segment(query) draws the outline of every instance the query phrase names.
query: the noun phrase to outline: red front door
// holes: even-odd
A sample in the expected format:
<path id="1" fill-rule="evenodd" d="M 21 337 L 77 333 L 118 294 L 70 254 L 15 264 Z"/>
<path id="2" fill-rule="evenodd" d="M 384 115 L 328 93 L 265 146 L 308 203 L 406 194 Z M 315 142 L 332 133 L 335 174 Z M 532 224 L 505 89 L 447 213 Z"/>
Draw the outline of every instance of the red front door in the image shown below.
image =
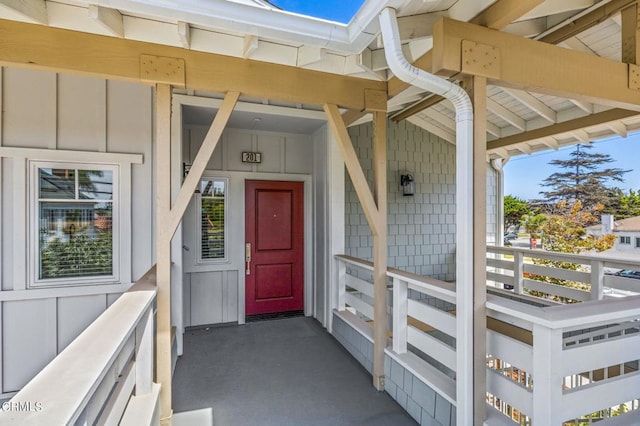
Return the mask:
<path id="1" fill-rule="evenodd" d="M 245 263 L 246 293 L 246 315 L 251 315 L 303 310 L 303 229 L 303 182 L 245 181 L 245 206 L 246 210 L 245 223 L 246 242 L 250 247 L 250 261 Z"/>

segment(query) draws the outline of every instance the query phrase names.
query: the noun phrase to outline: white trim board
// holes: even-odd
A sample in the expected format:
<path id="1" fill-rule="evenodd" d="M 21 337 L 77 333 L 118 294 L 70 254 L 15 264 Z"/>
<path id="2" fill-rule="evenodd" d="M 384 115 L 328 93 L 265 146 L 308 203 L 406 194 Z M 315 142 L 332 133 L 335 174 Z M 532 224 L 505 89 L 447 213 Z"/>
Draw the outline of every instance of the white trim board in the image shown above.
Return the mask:
<path id="1" fill-rule="evenodd" d="M 87 163 L 124 164 L 143 164 L 143 154 L 131 154 L 82 151 L 29 148 L 10 147 L 0 146 L 0 158 L 5 157 L 9 158 L 24 157 L 30 160 L 77 162 Z"/>

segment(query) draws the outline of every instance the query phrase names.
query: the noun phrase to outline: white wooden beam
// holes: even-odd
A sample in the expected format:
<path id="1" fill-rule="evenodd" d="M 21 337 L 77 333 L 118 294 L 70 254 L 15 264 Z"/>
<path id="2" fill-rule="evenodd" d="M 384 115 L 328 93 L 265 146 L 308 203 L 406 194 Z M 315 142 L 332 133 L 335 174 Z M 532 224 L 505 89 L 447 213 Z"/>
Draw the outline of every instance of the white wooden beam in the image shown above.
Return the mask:
<path id="1" fill-rule="evenodd" d="M 559 144 L 557 140 L 555 138 L 551 137 L 547 137 L 545 138 L 541 138 L 540 141 L 541 142 L 545 145 L 552 149 L 557 150 L 559 149 Z"/>
<path id="2" fill-rule="evenodd" d="M 249 35 L 244 36 L 243 50 L 241 56 L 246 59 L 250 57 L 258 48 L 259 44 L 259 40 L 257 36 Z"/>
<path id="3" fill-rule="evenodd" d="M 88 10 L 89 17 L 98 23 L 111 34 L 118 37 L 124 37 L 124 29 L 123 16 L 118 10 L 96 5 L 89 5 Z"/>
<path id="4" fill-rule="evenodd" d="M 424 119 L 417 116 L 412 116 L 405 119 L 415 125 L 439 137 L 452 144 L 455 144 L 456 140 L 455 134 L 448 132 L 444 129 L 431 123 Z"/>
<path id="5" fill-rule="evenodd" d="M 591 143 L 591 139 L 589 135 L 585 130 L 581 129 L 577 129 L 569 133 L 578 139 L 578 140 L 584 144 L 589 144 Z"/>
<path id="6" fill-rule="evenodd" d="M 489 98 L 487 100 L 487 109 L 502 118 L 510 124 L 522 131 L 526 131 L 526 122 L 525 120 L 496 102 Z"/>
<path id="7" fill-rule="evenodd" d="M 46 25 L 48 24 L 48 17 L 45 0 L 0 0 L 0 6 L 11 9 L 33 22 Z"/>
<path id="8" fill-rule="evenodd" d="M 521 143 L 514 146 L 514 148 L 526 154 L 530 154 L 532 153 L 532 149 L 528 144 L 527 142 L 523 142 L 525 143 Z"/>
<path id="9" fill-rule="evenodd" d="M 321 61 L 325 58 L 326 54 L 326 49 L 320 47 L 304 45 L 298 48 L 297 61 L 297 66 L 302 67 L 316 63 Z"/>
<path id="10" fill-rule="evenodd" d="M 579 108 L 585 112 L 589 114 L 593 114 L 594 112 L 594 106 L 592 103 L 571 99 L 569 99 L 569 101 Z"/>
<path id="11" fill-rule="evenodd" d="M 446 128 L 450 133 L 455 134 L 456 125 L 455 120 L 438 111 L 433 108 L 429 108 L 419 113 L 425 115 L 438 123 Z"/>
<path id="12" fill-rule="evenodd" d="M 500 128 L 496 125 L 491 122 L 487 121 L 486 126 L 487 124 L 487 129 L 488 133 L 498 138 L 502 137 L 502 132 Z"/>
<path id="13" fill-rule="evenodd" d="M 528 93 L 520 90 L 507 88 L 502 89 L 512 97 L 520 102 L 544 118 L 551 123 L 557 123 L 557 117 L 556 112 L 541 101 L 535 97 Z"/>
<path id="14" fill-rule="evenodd" d="M 617 135 L 621 137 L 626 138 L 628 134 L 628 130 L 626 126 L 623 122 L 619 121 L 615 121 L 605 124 L 607 125 L 605 126 L 614 131 Z"/>
<path id="15" fill-rule="evenodd" d="M 179 38 L 182 45 L 185 49 L 190 49 L 191 37 L 191 32 L 190 25 L 187 23 L 182 21 L 178 21 L 177 28 Z"/>

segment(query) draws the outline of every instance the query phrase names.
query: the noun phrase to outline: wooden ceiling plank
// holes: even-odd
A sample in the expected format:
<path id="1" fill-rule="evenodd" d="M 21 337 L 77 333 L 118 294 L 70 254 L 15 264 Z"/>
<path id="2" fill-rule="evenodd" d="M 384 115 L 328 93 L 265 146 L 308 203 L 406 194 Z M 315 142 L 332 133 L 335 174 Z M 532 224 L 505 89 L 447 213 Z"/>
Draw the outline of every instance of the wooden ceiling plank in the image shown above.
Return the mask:
<path id="1" fill-rule="evenodd" d="M 186 90 L 204 91 L 222 93 L 237 91 L 247 96 L 317 105 L 329 103 L 348 109 L 365 110 L 364 89 L 386 91 L 386 83 L 382 82 L 303 69 L 293 67 L 202 52 L 169 46 L 79 32 L 0 19 L 0 63 L 15 66 L 51 70 L 141 82 L 140 62 L 142 54 L 183 60 L 186 73 Z"/>
<path id="2" fill-rule="evenodd" d="M 594 112 L 594 106 L 592 103 L 571 99 L 568 100 L 583 111 L 589 114 L 593 114 Z"/>
<path id="3" fill-rule="evenodd" d="M 501 51 L 501 73 L 499 78 L 491 79 L 491 84 L 502 87 L 508 87 L 566 98 L 584 100 L 618 108 L 631 109 L 640 111 L 640 91 L 629 88 L 627 64 L 566 49 L 541 42 L 522 38 L 501 32 L 470 24 L 446 19 L 437 22 L 435 29 L 432 71 L 452 74 L 462 70 L 461 56 L 462 40 L 491 46 Z"/>
<path id="4" fill-rule="evenodd" d="M 515 99 L 523 104 L 530 109 L 538 114 L 551 123 L 557 122 L 557 113 L 551 108 L 535 97 L 528 93 L 520 90 L 515 89 L 503 88 L 503 90 Z"/>
<path id="5" fill-rule="evenodd" d="M 0 5 L 16 12 L 33 22 L 48 25 L 48 15 L 46 7 L 46 0 L 0 0 Z"/>
<path id="6" fill-rule="evenodd" d="M 551 137 L 540 138 L 540 142 L 552 149 L 557 150 L 559 149 L 559 144 L 557 140 L 555 138 Z"/>
<path id="7" fill-rule="evenodd" d="M 508 147 L 520 143 L 553 136 L 592 126 L 616 121 L 637 115 L 639 112 L 621 109 L 612 109 L 606 111 L 556 124 L 498 139 L 488 142 L 488 149 L 493 149 L 503 147 Z"/>

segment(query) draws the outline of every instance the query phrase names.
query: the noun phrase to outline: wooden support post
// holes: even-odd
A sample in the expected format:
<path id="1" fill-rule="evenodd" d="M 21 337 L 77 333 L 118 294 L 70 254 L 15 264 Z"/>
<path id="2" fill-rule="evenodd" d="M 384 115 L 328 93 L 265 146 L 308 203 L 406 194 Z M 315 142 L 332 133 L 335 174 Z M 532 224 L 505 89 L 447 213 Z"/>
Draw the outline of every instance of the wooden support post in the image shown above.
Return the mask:
<path id="1" fill-rule="evenodd" d="M 160 399 L 160 417 L 162 425 L 170 425 L 172 417 L 172 375 L 171 342 L 171 239 L 174 232 L 167 232 L 170 219 L 171 205 L 171 86 L 167 84 L 157 84 L 156 89 L 156 142 L 157 146 L 156 159 L 156 223 L 157 291 L 156 356 L 156 381 L 161 384 Z"/>
<path id="2" fill-rule="evenodd" d="M 374 344 L 373 381 L 374 387 L 380 391 L 384 390 L 384 353 L 387 343 L 387 302 L 386 274 L 387 264 L 387 197 L 386 174 L 386 113 L 382 111 L 373 111 L 374 137 L 373 147 L 374 157 L 373 161 L 375 198 L 372 193 L 356 154 L 347 131 L 343 118 L 335 105 L 326 104 L 324 108 L 330 125 L 344 159 L 346 167 L 351 179 L 373 235 L 374 241 L 373 253 L 374 261 Z"/>
<path id="3" fill-rule="evenodd" d="M 374 237 L 374 348 L 373 376 L 374 386 L 379 391 L 384 391 L 384 365 L 385 349 L 387 345 L 387 287 L 386 282 L 387 260 L 387 163 L 386 131 L 387 121 L 385 112 L 375 111 L 373 115 L 373 153 L 374 187 L 375 199 L 378 213 L 376 217 L 376 225 L 377 231 Z"/>
<path id="4" fill-rule="evenodd" d="M 487 94 L 486 77 L 475 76 L 469 79 L 470 98 L 472 99 L 474 114 L 474 131 L 473 174 L 474 185 L 473 208 L 474 213 L 473 224 L 473 309 L 474 336 L 473 353 L 474 384 L 473 386 L 474 402 L 473 406 L 474 424 L 483 424 L 486 416 L 486 256 L 486 249 L 487 195 L 486 191 L 487 173 L 486 131 L 487 113 Z"/>

